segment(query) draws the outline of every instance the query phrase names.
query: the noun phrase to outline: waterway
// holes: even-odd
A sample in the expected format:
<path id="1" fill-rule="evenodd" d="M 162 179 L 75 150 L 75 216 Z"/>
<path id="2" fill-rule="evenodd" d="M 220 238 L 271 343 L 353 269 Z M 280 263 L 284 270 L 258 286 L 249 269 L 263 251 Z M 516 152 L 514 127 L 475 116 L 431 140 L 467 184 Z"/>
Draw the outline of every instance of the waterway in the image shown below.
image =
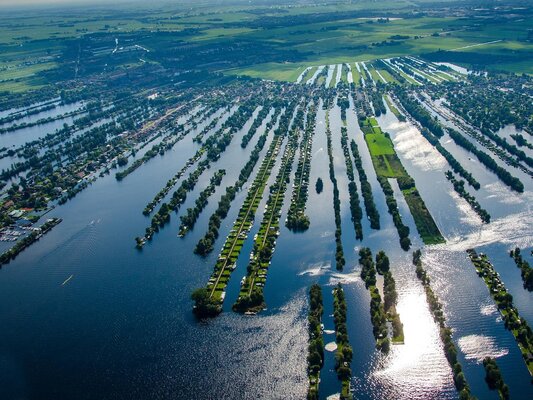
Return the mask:
<path id="1" fill-rule="evenodd" d="M 202 235 L 226 185 L 233 184 L 264 128 L 264 123 L 245 150 L 240 147 L 241 139 L 252 120 L 236 135 L 225 153 L 205 171 L 177 215 L 141 250 L 136 250 L 133 238 L 143 233 L 150 220 L 141 214 L 144 207 L 200 146 L 191 139 L 210 122 L 206 120 L 163 156 L 154 158 L 119 183 L 109 174 L 49 214 L 64 221 L 0 271 L 0 398 L 53 399 L 120 399 L 143 398 L 159 399 L 264 398 L 305 399 L 307 388 L 307 290 L 314 281 L 323 285 L 326 330 L 333 329 L 331 289 L 342 281 L 348 304 L 348 333 L 354 352 L 351 381 L 356 399 L 457 399 L 450 368 L 445 358 L 437 326 L 430 315 L 423 288 L 415 276 L 410 253 L 402 251 L 354 111 L 347 111 L 348 136 L 357 143 L 381 218 L 381 230 L 371 230 L 364 209 L 359 182 L 356 178 L 363 214 L 363 241 L 356 241 L 348 203 L 346 168 L 340 142 L 340 111 L 336 105 L 330 113 L 335 170 L 340 192 L 344 252 L 347 263 L 343 272 L 336 272 L 332 184 L 329 179 L 324 109 L 319 108 L 312 152 L 309 199 L 306 212 L 312 220 L 309 231 L 294 234 L 282 226 L 265 289 L 267 310 L 254 317 L 231 312 L 268 193 L 267 189 L 227 291 L 224 311 L 217 319 L 199 323 L 192 314 L 190 293 L 207 282 L 220 249 L 245 197 L 246 188 L 238 194 L 221 228 L 214 252 L 205 259 L 192 254 L 193 247 Z M 533 193 L 532 179 L 513 169 L 526 186 L 525 194 L 513 194 L 470 155 L 443 137 L 443 145 L 475 176 L 483 188 L 472 192 L 494 220 L 484 226 L 443 176 L 448 166 L 410 123 L 401 123 L 389 112 L 377 120 L 391 136 L 403 165 L 409 171 L 448 244 L 424 248 L 398 187 L 393 185 L 404 223 L 410 227 L 413 249 L 423 247 L 423 260 L 444 309 L 467 378 L 476 397 L 496 400 L 498 395 L 487 390 L 481 358 L 488 354 L 496 357 L 513 399 L 533 398 L 529 375 L 513 337 L 504 327 L 485 286 L 466 257 L 465 249 L 473 246 L 489 255 L 523 317 L 533 324 L 532 294 L 523 289 L 519 272 L 507 251 L 517 245 L 529 249 L 533 244 L 531 204 Z M 405 344 L 393 346 L 388 356 L 376 351 L 370 319 L 370 297 L 359 276 L 358 249 L 367 245 L 375 255 L 381 248 L 387 252 L 399 295 L 397 308 L 404 326 Z M 179 217 L 192 204 L 218 167 L 228 171 L 191 233 L 178 239 Z M 340 388 L 334 369 L 334 353 L 327 353 L 320 388 L 321 399 L 339 392 Z M 291 190 L 287 191 L 280 221 L 285 221 Z M 323 192 L 317 195 L 314 185 L 319 176 L 324 182 Z M 252 182 L 261 162 L 257 163 L 245 188 Z M 279 158 L 269 181 L 270 186 L 279 168 Z M 325 336 L 325 343 L 335 340 L 332 334 Z"/>

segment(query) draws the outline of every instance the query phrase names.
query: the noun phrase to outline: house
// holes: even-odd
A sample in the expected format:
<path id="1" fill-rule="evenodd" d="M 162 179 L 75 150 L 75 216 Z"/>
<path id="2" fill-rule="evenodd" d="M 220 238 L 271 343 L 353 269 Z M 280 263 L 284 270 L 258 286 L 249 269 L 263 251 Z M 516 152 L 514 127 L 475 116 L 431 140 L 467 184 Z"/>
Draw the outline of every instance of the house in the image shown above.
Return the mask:
<path id="1" fill-rule="evenodd" d="M 9 200 L 3 204 L 3 208 L 5 209 L 9 209 L 10 207 L 14 206 L 14 202 L 11 200 Z"/>
<path id="2" fill-rule="evenodd" d="M 25 211 L 21 210 L 14 210 L 10 212 L 9 215 L 10 216 L 14 218 L 20 218 L 23 214 L 24 216 Z"/>

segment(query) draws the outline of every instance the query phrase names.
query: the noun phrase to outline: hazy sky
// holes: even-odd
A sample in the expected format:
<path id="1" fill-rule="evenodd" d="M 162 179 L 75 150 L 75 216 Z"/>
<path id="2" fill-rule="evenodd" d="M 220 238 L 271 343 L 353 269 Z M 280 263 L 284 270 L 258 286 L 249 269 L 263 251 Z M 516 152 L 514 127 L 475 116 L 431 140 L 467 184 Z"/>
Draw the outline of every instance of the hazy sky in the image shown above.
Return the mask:
<path id="1" fill-rule="evenodd" d="M 0 0 L 0 6 L 5 5 L 38 5 L 71 4 L 96 3 L 109 3 L 111 2 L 108 0 Z M 128 1 L 130 2 L 138 0 L 118 0 L 119 2 L 123 2 Z M 117 3 L 117 0 L 113 0 L 111 3 Z"/>

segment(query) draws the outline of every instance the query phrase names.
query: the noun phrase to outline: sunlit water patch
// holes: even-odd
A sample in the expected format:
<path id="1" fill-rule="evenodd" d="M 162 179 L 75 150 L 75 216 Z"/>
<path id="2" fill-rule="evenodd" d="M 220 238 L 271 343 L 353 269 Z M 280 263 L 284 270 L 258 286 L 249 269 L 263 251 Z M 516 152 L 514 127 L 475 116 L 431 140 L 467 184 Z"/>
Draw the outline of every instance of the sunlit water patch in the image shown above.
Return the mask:
<path id="1" fill-rule="evenodd" d="M 418 167 L 424 171 L 441 170 L 446 167 L 446 161 L 442 155 L 422 136 L 416 127 L 409 123 L 405 122 L 393 122 L 383 127 L 385 131 L 388 129 L 396 131 L 396 133 L 392 139 L 396 150 Z"/>
<path id="2" fill-rule="evenodd" d="M 457 206 L 457 208 L 460 214 L 460 219 L 461 223 L 472 226 L 480 227 L 483 223 L 477 214 L 467 202 L 463 199 L 452 189 L 450 189 L 449 192 L 450 195 L 454 200 Z"/>
<path id="3" fill-rule="evenodd" d="M 521 204 L 527 201 L 529 205 L 533 201 L 533 193 L 529 192 L 526 192 L 522 194 L 519 194 L 511 190 L 500 181 L 495 181 L 495 182 L 485 185 L 484 188 L 489 194 L 487 197 L 488 199 L 492 198 L 503 204 Z"/>
<path id="4" fill-rule="evenodd" d="M 470 248 L 483 246 L 499 242 L 504 244 L 522 247 L 531 247 L 533 244 L 533 231 L 531 228 L 533 221 L 533 211 L 526 211 L 514 214 L 491 221 L 491 223 L 483 225 L 480 229 L 470 232 L 463 236 L 451 237 L 446 245 L 447 250 L 458 252 L 464 251 Z"/>
<path id="5" fill-rule="evenodd" d="M 334 272 L 332 273 L 328 283 L 329 286 L 333 286 L 340 283 L 344 285 L 347 284 L 352 284 L 358 282 L 362 282 L 360 275 L 360 269 L 354 269 L 353 272 L 343 273 L 338 273 Z"/>
<path id="6" fill-rule="evenodd" d="M 311 265 L 308 269 L 307 269 L 299 273 L 300 276 L 306 275 L 314 277 L 323 275 L 329 272 L 331 265 L 330 263 L 319 263 Z"/>
<path id="7" fill-rule="evenodd" d="M 426 303 L 425 295 L 419 288 L 415 288 L 404 295 L 399 302 L 397 308 L 404 326 L 405 343 L 400 345 L 392 345 L 389 354 L 375 361 L 382 364 L 382 368 L 376 368 L 371 379 L 376 385 L 382 387 L 380 399 L 413 399 L 413 393 L 417 393 L 421 396 L 415 398 L 448 398 L 451 376 L 451 371 L 444 356 L 437 326 L 429 313 Z"/>
<path id="8" fill-rule="evenodd" d="M 486 316 L 491 315 L 496 315 L 498 311 L 497 312 L 497 308 L 495 304 L 485 304 L 487 305 L 482 305 L 480 309 L 481 314 Z"/>
<path id="9" fill-rule="evenodd" d="M 491 357 L 496 358 L 504 356 L 508 354 L 508 349 L 502 349 L 498 348 L 493 338 L 481 335 L 470 335 L 459 338 L 458 343 L 461 350 L 464 354 L 467 360 L 474 360 L 479 363 L 482 362 L 485 357 Z"/>

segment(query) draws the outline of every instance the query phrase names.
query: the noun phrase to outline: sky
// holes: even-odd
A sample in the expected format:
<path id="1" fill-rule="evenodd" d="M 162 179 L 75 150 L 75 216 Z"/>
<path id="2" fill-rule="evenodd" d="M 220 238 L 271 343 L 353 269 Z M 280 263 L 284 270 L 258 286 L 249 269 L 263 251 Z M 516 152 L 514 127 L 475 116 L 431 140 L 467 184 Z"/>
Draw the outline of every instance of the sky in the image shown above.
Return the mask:
<path id="1" fill-rule="evenodd" d="M 25 8 L 33 6 L 41 6 L 45 8 L 57 6 L 78 6 L 86 4 L 111 5 L 115 5 L 118 3 L 130 3 L 144 1 L 142 0 L 0 0 L 0 9 L 3 7 L 13 8 L 13 7 L 17 8 L 18 7 Z M 146 2 L 151 3 L 155 2 L 152 0 L 143 0 Z"/>
<path id="2" fill-rule="evenodd" d="M 9 5 L 9 6 L 14 5 L 54 5 L 59 4 L 61 5 L 91 3 L 109 3 L 109 0 L 0 0 L 0 6 Z M 130 2 L 137 0 L 119 0 L 118 1 L 122 2 L 128 1 Z M 113 4 L 117 2 L 116 0 L 113 0 Z"/>

